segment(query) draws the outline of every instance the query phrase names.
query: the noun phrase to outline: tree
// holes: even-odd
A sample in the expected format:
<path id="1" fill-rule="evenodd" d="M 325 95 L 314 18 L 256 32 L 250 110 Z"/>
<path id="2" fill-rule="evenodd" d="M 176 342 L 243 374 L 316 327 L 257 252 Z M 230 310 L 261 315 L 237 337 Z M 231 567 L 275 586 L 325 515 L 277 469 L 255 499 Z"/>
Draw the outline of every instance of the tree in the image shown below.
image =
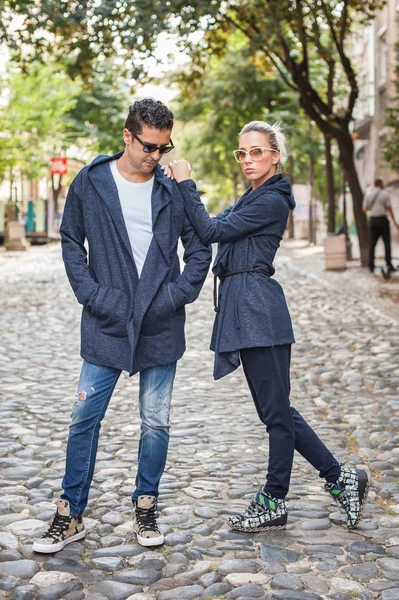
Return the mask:
<path id="1" fill-rule="evenodd" d="M 298 93 L 301 107 L 326 137 L 336 140 L 339 150 L 340 162 L 352 194 L 354 212 L 361 252 L 362 264 L 367 264 L 368 235 L 366 217 L 362 210 L 363 194 L 355 168 L 353 153 L 354 147 L 350 126 L 358 93 L 356 75 L 348 55 L 350 30 L 372 18 L 380 0 L 367 0 L 361 3 L 357 0 L 266 0 L 246 0 L 238 3 L 234 0 L 192 0 L 188 3 L 182 0 L 170 0 L 167 4 L 157 0 L 143 0 L 100 3 L 93 2 L 77 3 L 68 0 L 64 2 L 41 3 L 35 2 L 36 10 L 30 18 L 25 20 L 25 32 L 36 27 L 50 27 L 51 32 L 60 36 L 61 43 L 72 49 L 74 43 L 79 44 L 80 55 L 97 44 L 102 51 L 114 47 L 117 39 L 122 45 L 151 53 L 154 41 L 162 30 L 178 32 L 180 41 L 188 47 L 194 46 L 190 34 L 203 27 L 205 33 L 199 45 L 205 49 L 224 49 L 227 34 L 238 29 L 250 40 L 252 52 L 259 60 L 262 55 L 266 63 L 273 64 L 288 87 Z M 315 84 L 313 64 L 316 57 L 323 62 L 327 73 L 324 89 L 319 88 L 319 76 Z M 82 20 L 79 33 L 71 26 L 79 10 Z M 43 5 L 43 14 L 38 17 L 37 4 Z M 345 91 L 345 101 L 340 100 L 340 94 Z M 26 11 L 27 2 L 21 5 Z"/>
<path id="2" fill-rule="evenodd" d="M 0 41 L 7 44 L 15 60 L 27 70 L 31 61 L 56 62 L 64 64 L 69 76 L 75 78 L 79 76 L 85 81 L 90 78 L 98 58 L 112 58 L 116 53 L 124 58 L 126 68 L 134 76 L 135 69 L 131 61 L 136 50 L 137 38 L 135 27 L 137 8 L 134 2 L 127 0 L 109 0 L 105 1 L 89 0 L 4 0 L 0 5 Z M 166 4 L 162 12 L 167 13 Z"/>
<path id="3" fill-rule="evenodd" d="M 178 0 L 171 2 L 171 11 L 179 14 L 178 25 L 181 35 L 190 33 L 205 22 L 206 30 L 205 38 L 209 46 L 223 47 L 225 34 L 237 28 L 250 40 L 252 51 L 257 56 L 263 55 L 268 63 L 273 64 L 288 87 L 297 92 L 301 106 L 310 119 L 314 121 L 322 133 L 338 143 L 340 162 L 352 194 L 354 213 L 359 239 L 362 264 L 367 265 L 368 239 L 367 221 L 362 209 L 363 194 L 354 164 L 354 145 L 350 129 L 354 108 L 358 95 L 358 87 L 355 72 L 348 55 L 348 38 L 350 30 L 357 24 L 372 17 L 379 3 L 369 0 L 361 4 L 354 0 L 284 0 L 247 0 L 240 2 L 216 0 L 208 3 L 192 0 L 189 7 Z M 313 62 L 316 57 L 324 63 L 327 74 L 324 89 L 319 87 L 319 78 L 315 84 Z M 141 14 L 141 30 L 146 28 L 148 11 L 156 15 L 158 2 L 153 0 L 147 12 Z M 346 91 L 344 102 L 337 100 L 342 89 Z M 163 23 L 158 19 L 159 27 Z"/>
<path id="4" fill-rule="evenodd" d="M 166 31 L 177 33 L 181 44 L 190 49 L 196 44 L 191 35 L 201 29 L 205 32 L 198 45 L 205 53 L 224 50 L 227 36 L 234 30 L 240 30 L 250 42 L 253 55 L 265 64 L 265 73 L 272 63 L 288 87 L 298 94 L 301 107 L 327 138 L 336 141 L 339 151 L 340 163 L 350 187 L 363 265 L 367 264 L 368 232 L 366 218 L 362 210 L 363 194 L 355 168 L 353 155 L 354 147 L 350 126 L 358 92 L 356 74 L 349 58 L 350 30 L 373 18 L 380 0 L 302 0 L 213 0 L 207 2 L 203 0 L 170 0 L 166 3 L 156 0 L 114 0 L 107 2 L 65 0 L 18 2 L 6 0 L 6 9 L 22 16 L 22 25 L 11 35 L 8 28 L 8 43 L 16 49 L 21 40 L 31 43 L 36 50 L 50 52 L 52 46 L 76 55 L 76 64 L 90 64 L 94 53 L 112 53 L 116 47 L 133 49 L 137 52 L 151 53 L 159 32 Z M 319 63 L 325 64 L 324 86 L 320 86 Z M 47 42 L 42 30 L 51 32 L 51 41 Z"/>
<path id="5" fill-rule="evenodd" d="M 326 183 L 327 156 L 323 159 L 323 138 L 314 123 L 310 122 L 302 110 L 298 111 L 296 94 L 287 88 L 273 68 L 266 76 L 253 60 L 246 39 L 240 34 L 229 37 L 224 56 L 214 56 L 200 66 L 197 62 L 187 64 L 180 72 L 171 74 L 171 79 L 179 82 L 180 94 L 174 111 L 184 126 L 177 139 L 181 155 L 188 159 L 195 169 L 195 177 L 204 181 L 211 209 L 216 211 L 224 206 L 219 202 L 222 197 L 229 204 L 231 196 L 236 200 L 240 188 L 248 186 L 248 182 L 243 178 L 241 169 L 232 156 L 232 149 L 236 147 L 238 132 L 244 124 L 252 120 L 259 119 L 271 122 L 281 121 L 287 137 L 289 158 L 285 171 L 292 182 L 310 184 L 309 174 L 311 165 L 314 196 L 326 203 L 328 198 L 328 187 Z M 330 230 L 335 231 L 335 221 Z"/>
<path id="6" fill-rule="evenodd" d="M 399 171 L 399 154 L 398 150 L 399 146 L 399 42 L 396 46 L 397 61 L 396 74 L 396 88 L 397 96 L 394 100 L 396 105 L 387 109 L 387 113 L 388 117 L 386 121 L 386 126 L 390 128 L 390 134 L 389 139 L 384 142 L 384 158 L 389 164 L 392 170 Z"/>
<path id="7" fill-rule="evenodd" d="M 48 167 L 49 147 L 53 145 L 55 140 L 61 140 L 68 128 L 66 116 L 76 103 L 80 88 L 79 83 L 71 81 L 58 65 L 51 64 L 45 65 L 34 63 L 31 68 L 29 74 L 25 74 L 11 64 L 8 75 L 2 80 L 2 87 L 8 90 L 7 102 L 0 110 L 0 118 L 2 125 L 0 152 L 0 177 L 8 176 L 11 187 L 17 175 L 23 175 L 31 179 L 37 177 Z"/>
<path id="8" fill-rule="evenodd" d="M 258 71 L 252 61 L 246 41 L 240 35 L 231 38 L 225 55 L 220 58 L 212 56 L 199 76 L 193 78 L 191 71 L 172 75 L 173 79 L 178 79 L 180 83 L 180 94 L 175 112 L 178 119 L 184 123 L 191 123 L 189 129 L 185 125 L 182 140 L 182 149 L 195 166 L 198 177 L 210 179 L 214 183 L 220 185 L 227 180 L 231 182 L 233 199 L 237 199 L 242 180 L 242 171 L 240 166 L 234 159 L 232 152 L 237 147 L 239 131 L 244 124 L 255 119 L 267 119 L 277 103 L 282 108 L 290 102 L 284 95 L 284 84 L 272 73 L 267 77 Z M 197 140 L 193 146 L 192 139 Z M 251 92 L 247 93 L 250 85 Z"/>
<path id="9" fill-rule="evenodd" d="M 93 65 L 93 70 L 90 76 L 82 85 L 82 90 L 77 99 L 76 105 L 68 114 L 70 125 L 71 135 L 76 138 L 81 137 L 84 143 L 90 143 L 91 151 L 106 154 L 114 154 L 123 147 L 122 127 L 129 105 L 129 99 L 132 89 L 131 83 L 124 77 L 124 65 L 115 57 L 114 59 L 98 59 Z"/>

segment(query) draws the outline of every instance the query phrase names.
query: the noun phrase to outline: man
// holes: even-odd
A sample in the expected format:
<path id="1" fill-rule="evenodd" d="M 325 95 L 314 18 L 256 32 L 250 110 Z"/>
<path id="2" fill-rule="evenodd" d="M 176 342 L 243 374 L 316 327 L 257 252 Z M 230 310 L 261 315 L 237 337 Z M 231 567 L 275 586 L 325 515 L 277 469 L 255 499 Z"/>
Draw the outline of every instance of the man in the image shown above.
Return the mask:
<path id="1" fill-rule="evenodd" d="M 373 274 L 375 266 L 374 262 L 375 256 L 375 249 L 380 236 L 382 236 L 385 248 L 385 256 L 388 272 L 396 271 L 391 261 L 391 249 L 390 226 L 387 214 L 389 214 L 397 228 L 399 227 L 394 215 L 391 205 L 391 201 L 388 192 L 384 191 L 384 185 L 382 179 L 376 178 L 374 183 L 374 187 L 365 197 L 363 203 L 363 212 L 369 212 L 370 217 L 369 226 L 369 269 Z"/>
<path id="2" fill-rule="evenodd" d="M 34 543 L 33 550 L 51 554 L 86 535 L 82 517 L 94 471 L 100 426 L 121 371 L 140 374 L 139 398 L 141 423 L 136 484 L 132 497 L 134 512 L 134 528 L 141 546 L 161 545 L 165 538 L 157 526 L 156 511 L 159 482 L 165 466 L 169 437 L 169 411 L 177 360 L 183 355 L 185 348 L 184 328 L 186 304 L 196 300 L 205 279 L 211 259 L 211 249 L 201 243 L 185 215 L 183 203 L 175 183 L 165 177 L 159 164 L 160 158 L 174 148 L 171 138 L 173 115 L 165 105 L 152 99 L 144 99 L 131 106 L 123 131 L 125 150 L 113 156 L 100 156 L 78 174 L 69 189 L 61 229 L 63 258 L 70 283 L 79 302 L 83 305 L 81 331 L 81 355 L 84 360 L 72 412 L 72 421 L 68 441 L 63 490 L 54 519 L 45 535 Z M 186 265 L 181 275 L 177 248 L 179 236 L 185 249 L 184 260 Z M 89 247 L 89 260 L 84 245 L 86 239 Z"/>

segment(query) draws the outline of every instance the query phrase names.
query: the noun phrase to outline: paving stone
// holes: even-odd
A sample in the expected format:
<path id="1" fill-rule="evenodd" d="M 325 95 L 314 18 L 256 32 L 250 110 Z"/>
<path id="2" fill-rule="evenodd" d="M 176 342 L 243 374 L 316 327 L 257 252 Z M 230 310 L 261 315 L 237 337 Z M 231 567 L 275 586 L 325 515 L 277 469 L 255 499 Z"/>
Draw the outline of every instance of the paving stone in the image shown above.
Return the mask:
<path id="1" fill-rule="evenodd" d="M 171 590 L 164 591 L 159 593 L 157 600 L 191 600 L 197 598 L 201 596 L 204 590 L 201 586 L 197 585 L 188 586 L 178 587 Z"/>
<path id="2" fill-rule="evenodd" d="M 107 548 L 102 548 L 94 551 L 91 555 L 92 558 L 109 557 L 117 556 L 124 557 L 133 557 L 141 554 L 145 552 L 145 548 L 136 544 L 132 544 L 128 545 L 123 545 L 115 546 Z"/>
<path id="3" fill-rule="evenodd" d="M 302 553 L 294 551 L 276 547 L 268 546 L 261 544 L 261 550 L 260 554 L 262 559 L 266 561 L 274 562 L 279 563 L 289 563 L 299 561 L 302 557 Z"/>
<path id="4" fill-rule="evenodd" d="M 79 591 L 71 591 L 64 596 L 64 600 L 83 600 L 87 597 L 86 596 L 85 592 Z"/>
<path id="5" fill-rule="evenodd" d="M 399 571 L 399 559 L 389 558 L 382 558 L 377 560 L 377 563 L 382 569 L 395 571 Z"/>
<path id="6" fill-rule="evenodd" d="M 23 581 L 18 577 L 12 576 L 13 575 L 9 575 L 7 576 L 3 576 L 0 580 L 0 590 L 8 591 L 13 589 Z"/>
<path id="7" fill-rule="evenodd" d="M 271 597 L 281 600 L 322 600 L 322 597 L 316 594 L 308 592 L 303 592 L 287 590 L 275 590 L 271 593 Z"/>
<path id="8" fill-rule="evenodd" d="M 10 575 L 24 579 L 28 579 L 34 576 L 39 570 L 39 566 L 36 561 L 23 559 L 23 560 L 4 562 L 0 563 L 0 575 Z"/>
<path id="9" fill-rule="evenodd" d="M 271 578 L 270 576 L 263 573 L 232 573 L 225 576 L 224 581 L 235 587 L 246 585 L 252 583 L 256 584 L 263 585 L 269 582 Z"/>
<path id="10" fill-rule="evenodd" d="M 23 585 L 15 588 L 8 598 L 11 600 L 32 600 L 35 598 L 37 587 L 33 585 Z"/>
<path id="11" fill-rule="evenodd" d="M 37 596 L 37 600 L 55 600 L 64 599 L 67 594 L 73 591 L 79 590 L 83 588 L 82 582 L 75 580 L 71 580 L 66 582 L 62 582 L 49 586 L 43 588 L 38 591 Z"/>
<path id="12" fill-rule="evenodd" d="M 301 524 L 301 528 L 306 531 L 321 530 L 325 530 L 331 528 L 331 521 L 328 519 L 308 519 Z"/>
<path id="13" fill-rule="evenodd" d="M 13 534 L 8 532 L 2 531 L 0 531 L 0 547 L 5 549 L 12 550 L 17 550 L 19 546 L 19 542 L 17 537 Z"/>
<path id="14" fill-rule="evenodd" d="M 93 558 L 92 561 L 94 568 L 103 569 L 107 571 L 118 571 L 124 568 L 125 565 L 123 559 L 118 557 L 99 557 L 97 558 Z"/>
<path id="15" fill-rule="evenodd" d="M 344 573 L 351 578 L 362 581 L 369 581 L 378 577 L 380 572 L 376 564 L 371 563 L 362 563 L 343 568 L 341 573 Z"/>
<path id="16" fill-rule="evenodd" d="M 20 553 L 16 550 L 3 550 L 5 551 L 0 551 L 0 562 L 14 561 L 19 560 L 23 558 Z"/>
<path id="17" fill-rule="evenodd" d="M 311 573 L 307 573 L 301 576 L 301 581 L 310 591 L 324 594 L 328 592 L 329 586 L 327 582 L 319 577 L 316 576 Z"/>
<path id="18" fill-rule="evenodd" d="M 304 587 L 300 580 L 296 576 L 285 573 L 279 573 L 274 576 L 271 582 L 271 587 L 274 589 L 280 589 L 296 591 L 301 591 Z"/>
<path id="19" fill-rule="evenodd" d="M 156 582 L 161 578 L 161 573 L 157 570 L 144 570 L 138 569 L 136 570 L 129 570 L 123 571 L 119 573 L 115 576 L 115 580 L 126 583 L 146 586 Z"/>
<path id="20" fill-rule="evenodd" d="M 215 583 L 205 589 L 201 597 L 201 600 L 206 600 L 211 597 L 220 596 L 226 595 L 232 588 L 230 585 L 224 582 L 218 582 L 220 583 Z"/>
<path id="21" fill-rule="evenodd" d="M 382 600 L 399 600 L 399 587 L 391 589 L 387 590 L 384 590 L 381 595 Z"/>
<path id="22" fill-rule="evenodd" d="M 237 587 L 226 594 L 225 594 L 227 598 L 237 599 L 245 596 L 253 598 L 264 598 L 264 590 L 261 586 L 254 584 L 247 584 Z"/>
<path id="23" fill-rule="evenodd" d="M 124 600 L 133 594 L 137 593 L 142 591 L 139 586 L 132 585 L 114 581 L 106 580 L 96 584 L 90 589 L 91 593 L 101 594 L 110 600 Z"/>
<path id="24" fill-rule="evenodd" d="M 86 570 L 87 566 L 80 560 L 64 557 L 58 557 L 52 558 L 43 563 L 43 568 L 48 571 L 63 571 L 68 572 L 72 574 L 77 574 L 78 572 Z"/>
<path id="25" fill-rule="evenodd" d="M 230 560 L 224 561 L 219 564 L 217 568 L 218 573 L 228 575 L 228 574 L 237 572 L 244 573 L 258 573 L 261 569 L 259 563 L 253 560 L 236 560 Z"/>
<path id="26" fill-rule="evenodd" d="M 31 578 L 30 584 L 35 585 L 40 588 L 44 588 L 50 586 L 60 583 L 64 583 L 76 579 L 76 576 L 73 574 L 60 571 L 49 571 L 45 572 L 40 572 Z"/>

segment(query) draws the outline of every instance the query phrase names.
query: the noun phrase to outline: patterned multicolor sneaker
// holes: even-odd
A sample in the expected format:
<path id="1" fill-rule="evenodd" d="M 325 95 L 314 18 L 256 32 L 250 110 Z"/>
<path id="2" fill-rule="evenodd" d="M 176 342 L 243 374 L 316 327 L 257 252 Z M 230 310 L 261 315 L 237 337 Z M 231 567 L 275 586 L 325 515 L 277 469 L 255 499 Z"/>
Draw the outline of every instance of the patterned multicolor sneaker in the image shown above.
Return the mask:
<path id="1" fill-rule="evenodd" d="M 76 518 L 70 515 L 70 506 L 68 501 L 60 499 L 56 501 L 57 507 L 57 511 L 49 528 L 43 536 L 34 542 L 33 547 L 34 551 L 42 553 L 54 553 L 60 551 L 68 544 L 81 539 L 85 536 L 86 532 L 82 517 Z"/>
<path id="2" fill-rule="evenodd" d="M 151 496 L 139 496 L 137 502 L 138 503 L 133 503 L 135 512 L 133 522 L 134 529 L 136 533 L 138 543 L 143 546 L 154 546 L 164 544 L 164 536 L 158 527 L 156 519 L 156 513 L 157 505 L 156 498 Z"/>
<path id="3" fill-rule="evenodd" d="M 341 473 L 339 478 L 336 483 L 326 483 L 324 487 L 331 495 L 346 514 L 348 528 L 355 528 L 361 519 L 364 508 L 367 498 L 370 485 L 369 476 L 365 470 L 346 467 L 341 467 Z"/>
<path id="4" fill-rule="evenodd" d="M 242 514 L 229 518 L 229 524 L 232 529 L 249 532 L 257 532 L 274 529 L 281 529 L 285 528 L 287 521 L 287 508 L 284 500 L 272 498 L 268 492 L 259 491 L 252 499 L 248 508 L 244 510 Z"/>

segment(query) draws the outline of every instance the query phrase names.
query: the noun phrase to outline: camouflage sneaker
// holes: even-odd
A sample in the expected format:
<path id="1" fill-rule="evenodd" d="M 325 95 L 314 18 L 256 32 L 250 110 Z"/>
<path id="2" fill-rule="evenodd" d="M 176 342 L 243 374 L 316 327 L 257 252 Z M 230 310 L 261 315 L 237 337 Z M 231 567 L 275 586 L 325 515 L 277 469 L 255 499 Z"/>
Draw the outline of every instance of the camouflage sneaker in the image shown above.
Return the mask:
<path id="1" fill-rule="evenodd" d="M 364 508 L 367 498 L 370 485 L 370 480 L 366 470 L 346 467 L 341 467 L 341 473 L 339 478 L 336 483 L 326 483 L 324 487 L 331 495 L 340 507 L 342 508 L 346 515 L 348 528 L 355 528 L 361 519 Z"/>
<path id="2" fill-rule="evenodd" d="M 259 491 L 252 499 L 250 504 L 246 510 L 240 515 L 229 518 L 229 524 L 232 529 L 249 532 L 258 532 L 266 530 L 279 529 L 285 528 L 287 521 L 287 509 L 284 499 L 275 499 L 267 492 Z"/>
<path id="3" fill-rule="evenodd" d="M 43 536 L 34 542 L 33 547 L 33 551 L 44 553 L 54 553 L 60 551 L 68 544 L 81 539 L 85 536 L 86 532 L 82 517 L 76 517 L 70 516 L 70 506 L 68 501 L 60 499 L 56 501 L 57 507 L 57 511 L 49 528 Z"/>
<path id="4" fill-rule="evenodd" d="M 158 527 L 156 519 L 156 513 L 157 505 L 156 498 L 151 496 L 139 496 L 137 502 L 134 502 L 134 513 L 133 526 L 137 536 L 137 540 L 139 544 L 146 547 L 160 545 L 164 543 L 164 536 Z"/>

